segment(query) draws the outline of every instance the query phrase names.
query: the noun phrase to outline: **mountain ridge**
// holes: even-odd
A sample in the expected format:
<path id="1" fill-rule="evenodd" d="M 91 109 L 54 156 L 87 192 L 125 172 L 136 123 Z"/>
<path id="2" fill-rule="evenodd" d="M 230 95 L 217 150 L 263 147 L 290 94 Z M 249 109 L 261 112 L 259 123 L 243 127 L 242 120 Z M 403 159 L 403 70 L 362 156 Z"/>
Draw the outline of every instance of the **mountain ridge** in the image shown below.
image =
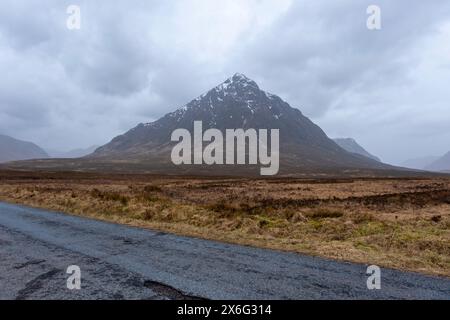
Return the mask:
<path id="1" fill-rule="evenodd" d="M 370 153 L 358 143 L 355 139 L 351 138 L 334 138 L 333 140 L 341 147 L 347 151 L 353 153 L 359 154 L 367 157 L 376 161 L 381 162 L 380 158 Z"/>
<path id="2" fill-rule="evenodd" d="M 322 129 L 302 114 L 300 110 L 292 107 L 278 96 L 261 90 L 255 82 L 242 74 L 238 73 L 181 107 L 153 122 L 140 124 L 125 133 L 114 138 L 107 144 L 98 148 L 95 152 L 87 157 L 92 160 L 97 159 L 112 159 L 121 161 L 132 160 L 145 160 L 163 167 L 169 160 L 168 154 L 174 144 L 170 139 L 170 135 L 175 129 L 184 128 L 192 132 L 194 121 L 202 121 L 204 129 L 215 128 L 221 131 L 237 128 L 248 129 L 280 129 L 280 147 L 281 161 L 286 168 L 336 167 L 365 168 L 393 168 L 389 166 L 363 156 L 347 152 L 326 135 Z"/>
<path id="3" fill-rule="evenodd" d="M 440 158 L 441 157 L 435 156 L 425 156 L 423 157 L 413 158 L 403 161 L 400 165 L 400 166 L 408 168 L 416 169 L 421 170 L 425 170 L 426 167 L 432 163 Z"/>
<path id="4" fill-rule="evenodd" d="M 49 158 L 48 154 L 40 147 L 34 143 L 27 141 L 19 140 L 7 135 L 0 134 L 0 163 L 12 161 L 25 160 L 41 158 Z"/>
<path id="5" fill-rule="evenodd" d="M 406 176 L 423 174 L 410 170 L 385 164 L 358 154 L 348 152 L 327 136 L 325 132 L 298 109 L 292 107 L 279 97 L 260 89 L 256 82 L 238 73 L 179 108 L 150 123 L 141 123 L 121 135 L 115 137 L 108 143 L 96 149 L 94 153 L 78 159 L 54 159 L 14 161 L 0 167 L 4 169 L 21 170 L 34 170 L 137 173 L 183 176 L 232 176 L 241 177 L 260 176 L 261 165 L 198 165 L 174 165 L 171 160 L 171 149 L 178 143 L 171 140 L 171 133 L 177 129 L 185 129 L 192 133 L 194 121 L 202 121 L 204 131 L 211 128 L 219 129 L 222 133 L 227 129 L 265 129 L 269 132 L 273 129 L 279 129 L 280 137 L 279 177 L 320 177 L 349 176 L 353 177 L 366 176 Z"/>
<path id="6" fill-rule="evenodd" d="M 446 154 L 434 161 L 432 163 L 425 167 L 426 170 L 435 171 L 450 171 L 450 151 L 446 153 Z"/>

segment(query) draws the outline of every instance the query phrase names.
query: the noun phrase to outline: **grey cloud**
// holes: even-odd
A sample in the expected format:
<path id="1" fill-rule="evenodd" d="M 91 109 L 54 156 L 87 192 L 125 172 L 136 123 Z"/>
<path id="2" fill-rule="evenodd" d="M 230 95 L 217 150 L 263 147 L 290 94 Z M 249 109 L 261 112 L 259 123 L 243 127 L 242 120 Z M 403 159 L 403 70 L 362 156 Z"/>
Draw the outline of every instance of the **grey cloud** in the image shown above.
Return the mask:
<path id="1" fill-rule="evenodd" d="M 304 108 L 312 116 L 320 116 L 324 114 L 340 94 L 353 87 L 365 90 L 381 86 L 387 86 L 394 81 L 406 81 L 409 66 L 408 51 L 414 41 L 428 32 L 440 21 L 448 17 L 449 5 L 443 1 L 433 6 L 421 1 L 377 1 L 382 10 L 382 31 L 369 31 L 366 27 L 366 8 L 373 1 L 343 1 L 332 3 L 328 1 L 316 1 L 308 6 L 303 2 L 296 2 L 286 16 L 268 32 L 260 37 L 256 43 L 249 45 L 246 56 L 253 56 L 252 72 L 267 80 L 268 86 L 273 87 L 282 92 L 287 92 L 289 98 Z"/>
<path id="2" fill-rule="evenodd" d="M 255 18 L 272 14 L 276 1 L 264 10 L 257 7 L 262 1 L 216 3 L 193 1 L 187 6 L 182 1 L 119 1 L 112 3 L 104 1 L 64 1 L 50 0 L 34 1 L 4 0 L 0 14 L 0 72 L 6 76 L 0 79 L 0 124 L 3 132 L 24 139 L 29 138 L 47 147 L 69 149 L 103 143 L 141 122 L 151 121 L 183 105 L 236 72 L 242 72 L 255 79 L 262 88 L 279 95 L 323 127 L 330 136 L 345 135 L 361 140 L 369 150 L 387 160 L 396 161 L 403 157 L 421 156 L 423 152 L 440 153 L 448 134 L 445 123 L 450 120 L 450 111 L 445 109 L 450 97 L 443 83 L 450 81 L 449 58 L 439 52 L 447 52 L 446 41 L 434 40 L 441 26 L 450 23 L 450 4 L 446 1 L 434 1 L 432 5 L 423 1 L 376 1 L 382 10 L 382 31 L 368 31 L 366 27 L 366 8 L 373 1 L 292 1 L 291 6 L 265 25 L 251 25 Z M 80 4 L 82 17 L 82 28 L 77 32 L 65 28 L 66 8 L 68 4 Z M 237 22 L 213 17 L 239 7 L 249 5 L 247 13 L 233 12 Z M 226 31 L 240 22 L 249 15 L 240 32 L 227 38 Z M 419 141 L 416 150 L 405 150 L 398 146 Z M 206 24 L 188 18 L 204 13 Z M 180 21 L 190 21 L 189 30 L 184 31 Z M 204 33 L 209 30 L 217 30 L 218 34 Z M 214 23 L 227 24 L 216 29 Z"/>

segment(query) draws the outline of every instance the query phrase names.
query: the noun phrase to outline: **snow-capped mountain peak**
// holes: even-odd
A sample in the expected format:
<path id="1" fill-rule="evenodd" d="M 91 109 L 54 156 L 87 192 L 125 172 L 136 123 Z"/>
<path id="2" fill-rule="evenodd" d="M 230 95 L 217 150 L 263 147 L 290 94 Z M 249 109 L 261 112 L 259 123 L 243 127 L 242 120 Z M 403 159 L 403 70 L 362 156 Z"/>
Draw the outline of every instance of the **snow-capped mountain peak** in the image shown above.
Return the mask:
<path id="1" fill-rule="evenodd" d="M 254 81 L 247 77 L 243 74 L 239 73 L 237 73 L 227 80 L 228 83 L 228 81 L 237 86 L 241 86 L 246 87 L 248 86 L 253 87 L 257 89 L 259 89 L 259 88 L 255 81 Z"/>
<path id="2" fill-rule="evenodd" d="M 248 78 L 244 74 L 237 73 L 229 78 L 224 82 L 217 86 L 212 90 L 219 94 L 223 98 L 224 96 L 241 97 L 249 96 L 257 94 L 260 90 L 256 82 Z"/>
<path id="3" fill-rule="evenodd" d="M 243 74 L 239 73 L 235 73 L 234 75 L 212 89 L 171 113 L 167 115 L 172 118 L 179 119 L 184 116 L 186 112 L 198 109 L 207 109 L 212 110 L 219 108 L 235 103 L 241 104 L 248 108 L 253 115 L 254 111 L 254 106 L 262 99 L 273 100 L 276 96 L 263 91 L 259 87 L 256 82 L 247 77 Z M 151 126 L 155 123 L 147 123 L 146 126 Z"/>
<path id="4" fill-rule="evenodd" d="M 115 138 L 108 144 L 96 150 L 92 157 L 101 157 L 135 159 L 146 159 L 155 165 L 159 160 L 161 167 L 165 167 L 164 159 L 170 159 L 171 134 L 177 129 L 183 128 L 191 132 L 194 130 L 194 121 L 201 121 L 203 130 L 212 129 L 217 129 L 223 132 L 229 129 L 246 129 L 264 130 L 279 129 L 280 135 L 280 152 L 282 161 L 286 160 L 287 166 L 312 167 L 318 166 L 331 167 L 337 166 L 346 167 L 360 167 L 377 168 L 385 165 L 364 157 L 344 151 L 334 142 L 316 125 L 297 109 L 293 108 L 279 97 L 268 93 L 260 89 L 256 83 L 242 74 L 237 73 L 212 89 L 173 112 L 167 114 L 156 121 L 145 125 L 141 124 L 122 135 Z"/>

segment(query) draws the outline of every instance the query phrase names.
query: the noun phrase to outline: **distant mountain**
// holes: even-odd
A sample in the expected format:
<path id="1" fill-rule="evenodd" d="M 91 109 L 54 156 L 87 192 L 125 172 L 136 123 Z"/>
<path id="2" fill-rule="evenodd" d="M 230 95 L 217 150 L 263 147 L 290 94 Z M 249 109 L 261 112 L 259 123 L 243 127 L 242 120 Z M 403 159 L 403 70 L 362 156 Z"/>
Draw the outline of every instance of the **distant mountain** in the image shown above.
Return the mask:
<path id="1" fill-rule="evenodd" d="M 68 151 L 66 151 L 48 150 L 48 154 L 53 158 L 78 158 L 86 156 L 94 152 L 99 146 L 95 145 L 94 145 L 84 149 L 83 148 L 75 149 Z"/>
<path id="2" fill-rule="evenodd" d="M 439 159 L 439 157 L 435 156 L 429 156 L 425 157 L 415 158 L 407 160 L 400 164 L 403 167 L 421 170 L 425 170 L 425 168 L 435 161 Z"/>
<path id="3" fill-rule="evenodd" d="M 45 151 L 35 144 L 31 142 L 23 141 L 4 135 L 0 135 L 0 162 L 4 162 L 20 160 L 37 159 L 48 158 L 48 155 Z"/>
<path id="4" fill-rule="evenodd" d="M 450 171 L 450 151 L 443 156 L 439 158 L 433 162 L 429 165 L 425 167 L 426 170 L 433 171 Z"/>
<path id="5" fill-rule="evenodd" d="M 380 158 L 377 157 L 368 152 L 353 139 L 351 138 L 337 138 L 333 139 L 340 147 L 349 152 L 359 154 L 379 162 L 381 162 Z"/>
<path id="6" fill-rule="evenodd" d="M 350 168 L 391 169 L 394 168 L 358 154 L 346 152 L 325 134 L 323 130 L 306 117 L 298 109 L 293 108 L 279 97 L 264 91 L 252 80 L 241 74 L 236 74 L 224 82 L 175 111 L 151 123 L 141 124 L 122 135 L 116 137 L 109 143 L 99 148 L 91 155 L 87 157 L 91 162 L 98 161 L 113 161 L 123 163 L 142 163 L 148 168 L 153 168 L 166 172 L 171 168 L 176 168 L 170 162 L 170 154 L 172 147 L 175 143 L 171 142 L 171 134 L 175 129 L 184 128 L 193 133 L 193 121 L 203 121 L 203 129 L 216 128 L 223 132 L 228 128 L 280 129 L 280 172 L 293 173 L 303 170 L 315 170 L 319 168 Z M 221 170 L 230 170 L 230 166 L 221 169 L 216 166 L 205 166 L 200 170 L 209 170 L 216 174 L 225 173 Z M 199 172 L 200 167 L 190 165 L 176 167 L 178 171 L 182 167 L 190 173 Z M 235 168 L 243 166 L 231 166 Z"/>

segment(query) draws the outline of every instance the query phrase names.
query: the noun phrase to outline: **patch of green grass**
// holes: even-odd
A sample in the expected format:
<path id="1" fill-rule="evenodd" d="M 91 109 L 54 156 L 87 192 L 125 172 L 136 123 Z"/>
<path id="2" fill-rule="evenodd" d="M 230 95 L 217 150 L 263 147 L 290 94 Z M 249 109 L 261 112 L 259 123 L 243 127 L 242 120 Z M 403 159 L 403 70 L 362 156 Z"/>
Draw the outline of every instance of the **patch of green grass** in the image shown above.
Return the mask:
<path id="1" fill-rule="evenodd" d="M 377 234 L 385 234 L 392 231 L 390 227 L 387 225 L 381 222 L 375 221 L 371 221 L 360 225 L 355 229 L 354 234 L 357 236 L 367 236 Z"/>
<path id="2" fill-rule="evenodd" d="M 268 228 L 279 227 L 282 223 L 282 222 L 277 220 L 271 219 L 267 217 L 262 216 L 258 216 L 258 226 L 261 228 Z"/>
<path id="3" fill-rule="evenodd" d="M 354 243 L 354 247 L 356 248 L 364 251 L 371 250 L 375 249 L 373 245 L 369 244 L 366 242 L 361 241 L 357 241 Z"/>
<path id="4" fill-rule="evenodd" d="M 313 229 L 317 231 L 321 229 L 324 225 L 322 221 L 318 220 L 309 220 L 308 223 L 308 225 L 312 227 Z"/>

